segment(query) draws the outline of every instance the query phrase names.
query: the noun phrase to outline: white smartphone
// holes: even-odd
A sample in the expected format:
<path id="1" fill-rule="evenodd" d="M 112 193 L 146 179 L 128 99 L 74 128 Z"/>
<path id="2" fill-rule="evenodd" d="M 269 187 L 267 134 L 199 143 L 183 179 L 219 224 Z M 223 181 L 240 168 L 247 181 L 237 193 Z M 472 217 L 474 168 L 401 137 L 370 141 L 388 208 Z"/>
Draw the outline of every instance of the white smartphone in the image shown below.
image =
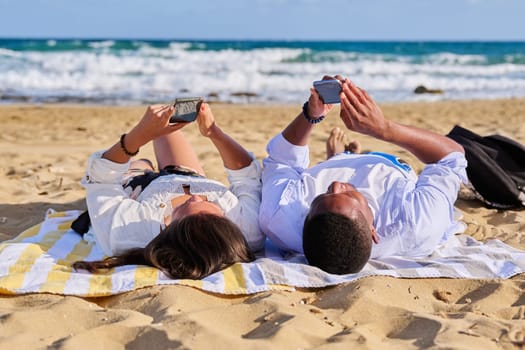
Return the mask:
<path id="1" fill-rule="evenodd" d="M 340 103 L 340 99 L 339 95 L 341 91 L 341 85 L 340 81 L 335 79 L 327 80 L 314 81 L 313 84 L 314 87 L 319 94 L 325 104 L 331 104 Z"/>

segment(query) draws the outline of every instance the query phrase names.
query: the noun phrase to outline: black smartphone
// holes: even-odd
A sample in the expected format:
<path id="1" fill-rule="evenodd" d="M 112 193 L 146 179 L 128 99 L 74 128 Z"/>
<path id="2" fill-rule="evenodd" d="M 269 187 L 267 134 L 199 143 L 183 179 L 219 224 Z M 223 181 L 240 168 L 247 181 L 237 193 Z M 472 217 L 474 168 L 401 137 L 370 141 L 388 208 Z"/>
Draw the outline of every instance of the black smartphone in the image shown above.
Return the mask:
<path id="1" fill-rule="evenodd" d="M 176 98 L 174 102 L 175 112 L 170 118 L 170 123 L 185 122 L 193 122 L 197 117 L 200 106 L 203 100 L 202 97 L 191 97 L 187 98 Z"/>
<path id="2" fill-rule="evenodd" d="M 342 89 L 340 81 L 334 79 L 332 80 L 326 80 L 314 81 L 313 84 L 314 87 L 319 94 L 325 104 L 331 104 L 340 103 L 340 99 L 339 95 Z"/>

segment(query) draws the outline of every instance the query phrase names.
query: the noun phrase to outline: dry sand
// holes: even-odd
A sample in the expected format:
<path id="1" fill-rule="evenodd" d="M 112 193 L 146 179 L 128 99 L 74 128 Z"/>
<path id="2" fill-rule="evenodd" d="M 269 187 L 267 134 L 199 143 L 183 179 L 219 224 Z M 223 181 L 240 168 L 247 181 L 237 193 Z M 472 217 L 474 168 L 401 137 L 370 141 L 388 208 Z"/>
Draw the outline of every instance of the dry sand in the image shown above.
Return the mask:
<path id="1" fill-rule="evenodd" d="M 39 294 L 16 296 L 0 296 L 0 349 L 85 349 L 258 348 L 262 349 L 351 348 L 442 348 L 469 349 L 522 348 L 525 343 L 525 276 L 521 275 L 508 280 L 399 279 L 384 277 L 373 277 L 330 288 L 284 292 L 269 292 L 246 296 L 212 295 L 190 287 L 178 286 L 151 287 L 116 296 L 89 300 L 70 296 Z M 93 151 L 109 147 L 142 116 L 145 106 L 123 107 L 47 106 L 0 106 L 1 133 L 0 138 L 0 240 L 5 240 L 42 221 L 46 209 L 84 209 L 84 190 L 79 184 L 87 158 Z M 525 144 L 525 99 L 399 104 L 381 106 L 387 117 L 446 134 L 456 123 L 483 135 L 499 133 Z M 300 106 L 217 105 L 211 105 L 219 125 L 262 159 L 265 155 L 265 142 L 285 126 L 300 111 Z M 468 226 L 467 233 L 479 240 L 497 238 L 517 248 L 525 249 L 525 211 L 499 211 L 485 208 L 477 202 L 458 200 L 457 204 Z M 210 177 L 225 181 L 220 160 L 211 143 L 199 136 L 195 126 L 186 127 Z M 324 140 L 332 126 L 343 126 L 336 107 L 324 122 L 317 126 L 311 141 L 312 162 L 322 160 L 325 154 Z M 349 135 L 360 140 L 364 149 L 398 153 L 420 170 L 422 165 L 405 151 L 363 136 Z M 152 157 L 152 149 L 146 146 L 139 155 Z"/>

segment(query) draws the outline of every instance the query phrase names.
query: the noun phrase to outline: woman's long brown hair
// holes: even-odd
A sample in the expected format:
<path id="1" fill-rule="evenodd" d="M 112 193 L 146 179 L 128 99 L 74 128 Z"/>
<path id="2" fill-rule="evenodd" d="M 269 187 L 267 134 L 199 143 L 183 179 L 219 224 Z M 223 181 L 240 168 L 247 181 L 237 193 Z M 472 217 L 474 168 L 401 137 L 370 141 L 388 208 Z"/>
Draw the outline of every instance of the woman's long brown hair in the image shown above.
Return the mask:
<path id="1" fill-rule="evenodd" d="M 83 269 L 95 273 L 101 270 L 126 265 L 144 265 L 156 267 L 172 278 L 177 279 L 200 279 L 225 268 L 237 262 L 250 262 L 254 260 L 254 255 L 249 249 L 246 241 L 237 225 L 227 218 L 209 214 L 195 214 L 173 222 L 163 230 L 144 248 L 131 249 L 123 254 L 96 261 L 78 261 L 73 264 L 74 270 Z"/>

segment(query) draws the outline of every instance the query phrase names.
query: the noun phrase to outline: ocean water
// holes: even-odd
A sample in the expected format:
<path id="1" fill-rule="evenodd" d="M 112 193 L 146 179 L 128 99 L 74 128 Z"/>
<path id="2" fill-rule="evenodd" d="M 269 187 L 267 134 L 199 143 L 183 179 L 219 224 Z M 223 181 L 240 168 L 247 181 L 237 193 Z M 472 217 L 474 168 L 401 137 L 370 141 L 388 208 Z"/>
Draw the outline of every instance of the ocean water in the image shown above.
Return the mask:
<path id="1" fill-rule="evenodd" d="M 201 96 L 208 100 L 241 103 L 301 103 L 308 97 L 310 84 L 324 75 L 342 74 L 368 91 L 377 101 L 386 102 L 455 99 L 467 99 L 525 97 L 525 42 L 407 42 L 275 41 L 216 41 L 107 40 L 0 39 L 0 103 L 35 103 L 60 102 L 115 104 L 162 103 L 171 101 L 174 97 Z M 414 90 L 419 85 L 444 90 L 442 94 L 414 94 Z"/>

